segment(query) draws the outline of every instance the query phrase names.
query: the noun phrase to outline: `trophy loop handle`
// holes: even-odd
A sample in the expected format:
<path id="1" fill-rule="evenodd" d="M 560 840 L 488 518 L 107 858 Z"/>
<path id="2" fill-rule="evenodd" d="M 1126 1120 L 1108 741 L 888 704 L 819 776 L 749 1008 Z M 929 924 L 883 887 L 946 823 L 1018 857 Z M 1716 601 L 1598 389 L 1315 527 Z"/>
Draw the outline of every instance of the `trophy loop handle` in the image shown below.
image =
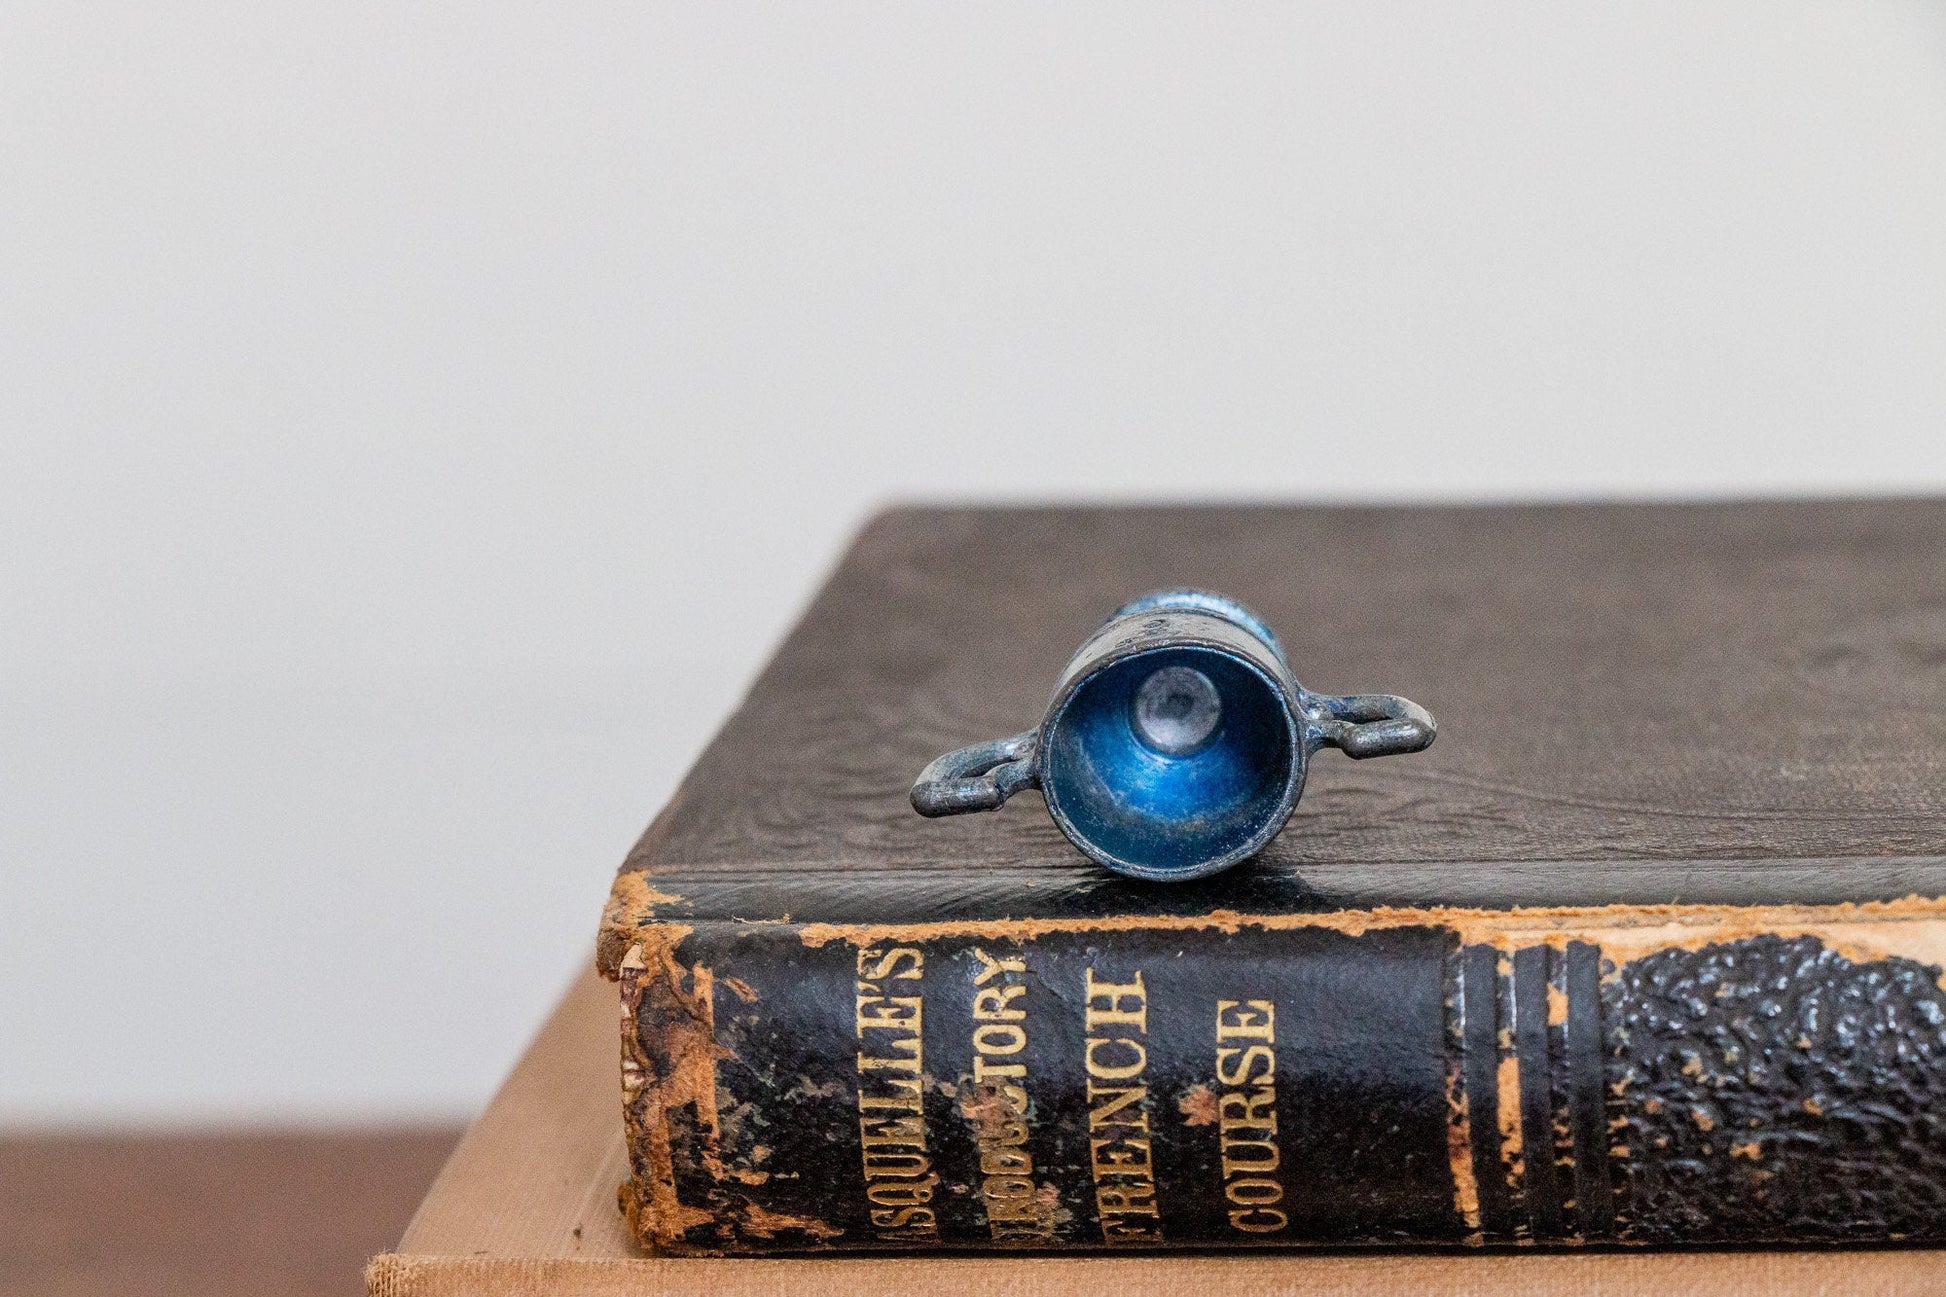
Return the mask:
<path id="1" fill-rule="evenodd" d="M 1405 698 L 1392 695 L 1374 694 L 1319 698 L 1328 714 L 1320 726 L 1322 742 L 1341 748 L 1347 756 L 1357 759 L 1417 752 L 1430 746 L 1437 735 L 1437 722 L 1425 708 Z"/>
<path id="2" fill-rule="evenodd" d="M 979 743 L 944 754 L 924 767 L 910 791 L 910 803 L 919 814 L 930 818 L 997 809 L 1014 793 L 1038 784 L 1037 731 L 1031 730 L 1010 737 Z"/>

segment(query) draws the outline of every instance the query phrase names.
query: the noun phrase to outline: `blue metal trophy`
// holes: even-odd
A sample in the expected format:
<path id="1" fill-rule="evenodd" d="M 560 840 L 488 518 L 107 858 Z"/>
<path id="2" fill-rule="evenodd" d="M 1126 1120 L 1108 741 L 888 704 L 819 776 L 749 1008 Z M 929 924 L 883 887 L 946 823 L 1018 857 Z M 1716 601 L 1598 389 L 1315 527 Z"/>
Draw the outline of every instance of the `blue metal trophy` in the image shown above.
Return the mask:
<path id="1" fill-rule="evenodd" d="M 1118 609 L 1075 653 L 1062 674 L 1039 726 L 1023 733 L 950 752 L 927 765 L 912 788 L 911 805 L 931 817 L 997 809 L 1015 792 L 1038 785 L 1055 824 L 1086 854 L 1117 873 L 1150 881 L 1181 881 L 1215 874 L 1260 851 L 1286 822 L 1301 795 L 1310 753 L 1334 745 L 1354 759 L 1415 752 L 1433 743 L 1437 724 L 1424 707 L 1392 695 L 1327 696 L 1310 693 L 1296 681 L 1279 641 L 1260 617 L 1228 597 L 1190 589 L 1147 594 Z"/>

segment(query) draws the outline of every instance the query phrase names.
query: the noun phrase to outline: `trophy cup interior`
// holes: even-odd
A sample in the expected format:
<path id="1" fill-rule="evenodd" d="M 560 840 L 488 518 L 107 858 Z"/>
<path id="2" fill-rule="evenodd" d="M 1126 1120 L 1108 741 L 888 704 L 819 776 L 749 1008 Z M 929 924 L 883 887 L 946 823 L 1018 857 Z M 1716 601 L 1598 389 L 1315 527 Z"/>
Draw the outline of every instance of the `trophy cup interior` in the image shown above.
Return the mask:
<path id="1" fill-rule="evenodd" d="M 1154 649 L 1109 663 L 1076 685 L 1050 725 L 1043 752 L 1043 792 L 1056 819 L 1084 848 L 1142 878 L 1181 878 L 1212 872 L 1261 847 L 1287 817 L 1302 777 L 1303 755 L 1280 688 L 1256 667 L 1226 652 L 1196 644 Z"/>

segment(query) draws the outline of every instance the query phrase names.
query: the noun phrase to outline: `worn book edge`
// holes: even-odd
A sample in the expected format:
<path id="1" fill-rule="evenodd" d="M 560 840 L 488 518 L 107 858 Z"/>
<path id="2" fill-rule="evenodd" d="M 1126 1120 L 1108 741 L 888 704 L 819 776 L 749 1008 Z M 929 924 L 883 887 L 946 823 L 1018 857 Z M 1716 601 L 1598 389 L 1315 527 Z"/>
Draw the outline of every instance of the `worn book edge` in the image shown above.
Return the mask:
<path id="1" fill-rule="evenodd" d="M 844 1297 L 867 1292 L 895 1292 L 904 1297 L 963 1297 L 970 1292 L 1002 1297 L 1050 1297 L 1109 1292 L 1161 1297 L 1208 1297 L 1212 1293 L 1346 1297 L 1554 1297 L 1567 1292 L 1596 1297 L 1683 1293 L 1688 1297 L 1754 1297 L 1782 1294 L 1912 1297 L 1936 1292 L 1935 1276 L 1946 1252 L 1767 1252 L 1631 1255 L 1308 1256 L 1282 1255 L 1107 1257 L 867 1258 L 773 1260 L 493 1258 L 382 1254 L 367 1268 L 367 1297 L 639 1297 L 643 1294 L 705 1293 L 712 1297 Z"/>
<path id="2" fill-rule="evenodd" d="M 786 920 L 766 921 L 796 927 L 807 947 L 837 940 L 974 936 L 1000 940 L 1029 940 L 1048 933 L 1130 930 L 1210 930 L 1326 928 L 1354 936 L 1383 927 L 1430 926 L 1452 929 L 1466 942 L 1555 943 L 1598 930 L 1632 957 L 1637 952 L 1733 939 L 1738 931 L 1788 935 L 1856 928 L 1862 940 L 1882 925 L 1939 918 L 1946 900 L 1913 894 L 1896 900 L 1849 902 L 1826 905 L 1696 905 L 1684 904 L 1524 907 L 1503 910 L 1451 907 L 1388 907 L 1308 913 L 1250 914 L 1217 908 L 1201 915 L 1138 915 L 852 924 L 822 922 L 792 925 Z M 624 960 L 634 946 L 670 947 L 695 925 L 658 920 L 656 908 L 681 899 L 658 889 L 638 871 L 617 875 L 598 936 L 597 967 L 610 980 L 620 980 Z M 1902 949 L 1887 949 L 1871 958 L 1900 955 L 1939 965 L 1946 951 L 1922 942 L 1932 957 Z"/>

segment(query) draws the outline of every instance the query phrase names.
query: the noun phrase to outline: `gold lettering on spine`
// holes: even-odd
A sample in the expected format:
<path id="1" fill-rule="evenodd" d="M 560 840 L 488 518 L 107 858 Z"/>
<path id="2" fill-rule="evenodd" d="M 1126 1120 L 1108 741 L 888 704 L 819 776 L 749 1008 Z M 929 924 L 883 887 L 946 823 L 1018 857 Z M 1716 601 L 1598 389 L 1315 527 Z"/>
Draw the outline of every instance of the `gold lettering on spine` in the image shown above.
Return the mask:
<path id="1" fill-rule="evenodd" d="M 1093 965 L 1085 970 L 1086 1006 L 1084 1016 L 1091 1169 L 1101 1230 L 1106 1243 L 1156 1243 L 1164 1238 L 1156 1199 L 1147 1085 L 1138 1084 L 1147 1066 L 1147 993 L 1140 970 L 1127 982 L 1099 980 Z"/>
<path id="2" fill-rule="evenodd" d="M 1288 1227 L 1288 1214 L 1276 1205 L 1284 1199 L 1284 1188 L 1277 1174 L 1281 1165 L 1276 1106 L 1275 1002 L 1267 999 L 1217 1000 L 1215 1019 L 1215 1071 L 1222 1088 L 1217 1098 L 1220 1163 L 1225 1196 L 1232 1206 L 1227 1218 L 1232 1228 L 1247 1234 L 1271 1234 Z"/>
<path id="3" fill-rule="evenodd" d="M 973 1126 L 979 1153 L 979 1194 L 994 1242 L 1032 1245 L 1053 1242 L 1055 1195 L 1035 1181 L 1033 1156 L 1026 1148 L 1029 1105 L 1026 1062 L 1022 1061 L 1029 1039 L 1024 1006 L 1026 963 L 1022 956 L 996 958 L 976 946 L 972 952 L 977 962 L 971 1008 L 973 1060 L 972 1083 L 961 1111 Z"/>
<path id="4" fill-rule="evenodd" d="M 915 947 L 860 948 L 856 961 L 855 1032 L 859 1042 L 857 1054 L 860 1151 L 870 1217 L 878 1238 L 884 1242 L 919 1243 L 938 1241 L 937 1215 L 931 1203 L 940 1178 L 932 1172 L 923 1103 L 924 1081 L 922 1037 L 923 1004 L 918 985 L 924 974 L 924 953 Z"/>

